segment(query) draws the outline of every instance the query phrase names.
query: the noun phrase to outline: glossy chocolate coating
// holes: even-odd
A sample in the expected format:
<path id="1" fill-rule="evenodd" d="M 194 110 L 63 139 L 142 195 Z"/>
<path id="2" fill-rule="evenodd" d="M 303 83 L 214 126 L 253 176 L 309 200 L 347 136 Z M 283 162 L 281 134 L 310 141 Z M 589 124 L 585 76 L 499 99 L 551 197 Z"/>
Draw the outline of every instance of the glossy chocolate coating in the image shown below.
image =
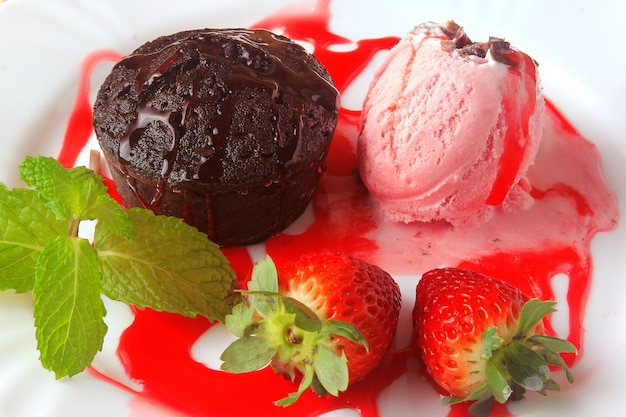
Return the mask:
<path id="1" fill-rule="evenodd" d="M 211 239 L 222 245 L 254 243 L 280 231 L 295 219 L 306 207 L 319 180 L 338 116 L 338 94 L 327 72 L 317 60 L 300 46 L 286 38 L 264 30 L 234 29 L 206 29 L 175 33 L 146 43 L 117 64 L 100 89 L 94 108 L 94 128 L 125 205 L 148 207 L 159 213 L 179 216 L 208 234 Z"/>

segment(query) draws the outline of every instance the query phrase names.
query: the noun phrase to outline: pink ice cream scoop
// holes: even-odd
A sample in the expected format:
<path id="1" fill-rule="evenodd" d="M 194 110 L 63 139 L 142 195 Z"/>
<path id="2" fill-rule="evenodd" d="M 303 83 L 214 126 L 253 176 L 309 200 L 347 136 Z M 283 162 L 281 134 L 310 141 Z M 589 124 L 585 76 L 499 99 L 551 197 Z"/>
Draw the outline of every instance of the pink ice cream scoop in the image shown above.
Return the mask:
<path id="1" fill-rule="evenodd" d="M 491 38 L 487 43 L 473 43 L 456 23 L 449 22 L 445 26 L 431 23 L 421 24 L 399 41 L 376 72 L 363 105 L 362 128 L 358 141 L 359 170 L 365 185 L 378 202 L 385 218 L 397 222 L 445 220 L 455 225 L 474 224 L 488 219 L 498 207 L 509 211 L 533 203 L 524 189 L 526 171 L 533 162 L 542 135 L 544 104 L 535 61 L 525 54 L 512 48 L 503 39 Z"/>

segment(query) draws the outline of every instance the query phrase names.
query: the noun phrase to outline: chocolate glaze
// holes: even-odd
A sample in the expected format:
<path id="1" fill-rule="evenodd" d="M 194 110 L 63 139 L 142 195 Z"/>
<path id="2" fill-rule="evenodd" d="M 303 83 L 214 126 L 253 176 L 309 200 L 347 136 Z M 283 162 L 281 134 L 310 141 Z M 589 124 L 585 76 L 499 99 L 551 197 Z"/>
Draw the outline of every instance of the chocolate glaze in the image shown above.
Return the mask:
<path id="1" fill-rule="evenodd" d="M 212 239 L 221 244 L 253 243 L 281 230 L 304 210 L 317 184 L 338 116 L 338 94 L 326 70 L 314 57 L 289 39 L 264 30 L 234 29 L 206 29 L 182 32 L 158 38 L 143 45 L 116 65 L 100 89 L 94 108 L 94 128 L 109 164 L 117 169 L 113 175 L 125 204 L 148 207 L 159 213 L 178 215 L 208 234 Z M 251 232 L 260 212 L 273 221 L 261 219 L 263 233 Z M 235 222 L 233 214 L 242 210 L 247 207 L 237 220 L 242 223 L 225 229 L 222 223 Z M 257 203 L 273 206 L 265 212 L 259 208 L 252 210 Z M 230 220 L 217 215 L 221 210 Z"/>

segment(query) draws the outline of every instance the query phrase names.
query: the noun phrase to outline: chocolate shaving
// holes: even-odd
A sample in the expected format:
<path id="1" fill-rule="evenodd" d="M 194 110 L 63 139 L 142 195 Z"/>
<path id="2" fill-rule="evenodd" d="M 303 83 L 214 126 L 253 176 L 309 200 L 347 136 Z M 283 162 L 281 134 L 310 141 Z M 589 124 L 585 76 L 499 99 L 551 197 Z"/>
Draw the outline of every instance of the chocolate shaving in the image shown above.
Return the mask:
<path id="1" fill-rule="evenodd" d="M 508 54 L 511 50 L 510 43 L 500 38 L 490 37 L 488 44 L 487 44 L 490 52 L 494 60 L 505 64 L 511 66 L 515 66 L 518 64 L 511 59 Z"/>
<path id="2" fill-rule="evenodd" d="M 444 25 L 439 26 L 443 32 L 451 41 L 442 41 L 442 47 L 444 43 L 449 44 L 443 49 L 450 49 L 451 46 L 454 45 L 454 49 L 461 49 L 473 43 L 469 37 L 466 34 L 462 27 L 452 20 L 450 20 Z"/>
<path id="3" fill-rule="evenodd" d="M 460 50 L 459 52 L 461 56 L 477 56 L 481 58 L 485 58 L 487 53 L 487 52 L 481 44 L 477 43 L 473 43 L 468 45 L 467 45 L 461 49 Z"/>
<path id="4" fill-rule="evenodd" d="M 448 39 L 441 40 L 441 48 L 446 51 L 458 50 L 459 54 L 464 57 L 471 56 L 476 56 L 484 59 L 489 51 L 495 61 L 511 66 L 517 66 L 516 62 L 509 57 L 510 47 L 510 43 L 500 38 L 494 37 L 490 37 L 487 43 L 472 42 L 465 32 L 463 28 L 455 22 L 451 20 L 444 25 L 439 25 L 439 28 Z"/>

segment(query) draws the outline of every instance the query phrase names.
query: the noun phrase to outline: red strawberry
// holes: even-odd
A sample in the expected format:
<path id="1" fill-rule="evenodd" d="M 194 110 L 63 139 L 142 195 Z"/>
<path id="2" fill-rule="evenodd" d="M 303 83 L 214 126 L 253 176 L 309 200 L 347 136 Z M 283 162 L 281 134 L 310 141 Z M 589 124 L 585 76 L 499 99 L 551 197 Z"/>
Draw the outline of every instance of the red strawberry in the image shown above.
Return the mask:
<path id="1" fill-rule="evenodd" d="M 225 350 L 222 356 L 224 370 L 237 373 L 257 370 L 270 363 L 275 371 L 293 380 L 298 376 L 302 377 L 298 391 L 277 402 L 278 405 L 291 405 L 309 386 L 318 394 L 335 394 L 346 389 L 349 383 L 363 377 L 377 366 L 392 343 L 397 325 L 401 297 L 398 285 L 388 273 L 349 254 L 337 252 L 323 252 L 305 255 L 298 259 L 279 266 L 278 271 L 270 258 L 256 264 L 246 293 L 248 302 L 237 305 L 226 319 L 226 326 L 239 338 Z"/>
<path id="2" fill-rule="evenodd" d="M 542 318 L 554 311 L 554 302 L 531 299 L 520 291 L 506 283 L 476 272 L 451 268 L 431 270 L 424 274 L 417 286 L 413 320 L 417 346 L 428 371 L 436 382 L 453 396 L 444 398 L 444 405 L 465 401 L 476 401 L 470 408 L 471 415 L 484 416 L 488 414 L 494 399 L 502 403 L 510 399 L 520 399 L 527 388 L 545 394 L 547 390 L 559 390 L 559 385 L 549 376 L 549 364 L 564 368 L 569 382 L 574 381 L 570 372 L 558 352 L 576 352 L 576 348 L 567 341 L 543 335 Z"/>

